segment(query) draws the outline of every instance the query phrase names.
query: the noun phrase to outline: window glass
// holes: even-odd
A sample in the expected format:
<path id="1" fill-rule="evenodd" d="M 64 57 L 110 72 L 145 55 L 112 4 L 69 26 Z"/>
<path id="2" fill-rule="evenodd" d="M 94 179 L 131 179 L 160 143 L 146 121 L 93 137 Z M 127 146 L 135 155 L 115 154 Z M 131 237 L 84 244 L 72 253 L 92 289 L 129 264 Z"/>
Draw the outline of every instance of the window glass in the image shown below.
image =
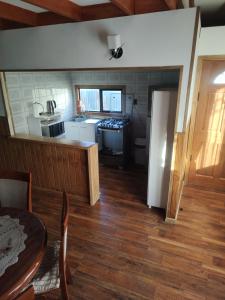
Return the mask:
<path id="1" fill-rule="evenodd" d="M 79 89 L 80 101 L 81 111 L 92 112 L 122 112 L 122 92 L 121 90 L 117 90 L 109 89 L 109 90 L 98 88 L 81 88 Z"/>
<path id="2" fill-rule="evenodd" d="M 100 93 L 99 89 L 85 89 L 81 88 L 80 91 L 80 96 L 81 106 L 83 111 L 88 111 L 99 112 L 100 110 Z"/>
<path id="3" fill-rule="evenodd" d="M 103 111 L 116 112 L 120 112 L 122 111 L 121 98 L 121 91 L 119 90 L 103 90 L 102 92 L 103 110 Z"/>

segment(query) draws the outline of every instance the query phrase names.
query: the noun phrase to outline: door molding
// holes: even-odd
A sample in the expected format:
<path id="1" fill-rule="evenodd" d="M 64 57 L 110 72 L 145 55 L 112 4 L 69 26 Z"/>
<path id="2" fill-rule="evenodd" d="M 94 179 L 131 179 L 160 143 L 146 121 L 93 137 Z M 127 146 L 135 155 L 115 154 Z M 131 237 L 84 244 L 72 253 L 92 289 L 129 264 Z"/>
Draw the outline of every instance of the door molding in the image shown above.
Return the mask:
<path id="1" fill-rule="evenodd" d="M 15 130 L 13 121 L 11 107 L 9 99 L 8 94 L 5 77 L 5 73 L 1 72 L 0 73 L 0 83 L 2 91 L 3 99 L 3 105 L 5 109 L 5 116 L 7 120 L 9 132 L 12 137 L 15 133 Z"/>

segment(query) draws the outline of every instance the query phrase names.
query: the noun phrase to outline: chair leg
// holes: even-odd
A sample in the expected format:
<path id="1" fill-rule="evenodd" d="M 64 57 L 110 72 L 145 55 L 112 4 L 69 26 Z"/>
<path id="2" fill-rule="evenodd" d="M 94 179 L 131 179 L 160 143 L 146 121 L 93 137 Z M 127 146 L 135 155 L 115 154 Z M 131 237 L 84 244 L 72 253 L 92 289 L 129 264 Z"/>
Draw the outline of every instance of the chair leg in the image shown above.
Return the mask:
<path id="1" fill-rule="evenodd" d="M 72 282 L 73 282 L 71 273 L 68 263 L 66 265 L 66 278 L 67 284 L 72 284 Z"/>
<path id="2" fill-rule="evenodd" d="M 62 282 L 64 283 L 61 283 L 61 295 L 63 300 L 69 300 L 68 291 L 66 282 Z"/>

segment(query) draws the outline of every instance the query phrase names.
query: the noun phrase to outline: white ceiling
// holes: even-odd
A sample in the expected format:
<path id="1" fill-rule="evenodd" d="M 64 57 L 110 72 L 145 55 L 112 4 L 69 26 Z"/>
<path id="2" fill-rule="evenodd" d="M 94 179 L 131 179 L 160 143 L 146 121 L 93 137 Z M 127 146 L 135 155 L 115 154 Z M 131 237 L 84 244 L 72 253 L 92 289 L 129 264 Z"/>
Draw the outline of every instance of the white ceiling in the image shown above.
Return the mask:
<path id="1" fill-rule="evenodd" d="M 28 3 L 24 2 L 20 0 L 0 0 L 3 2 L 18 6 L 19 7 L 32 11 L 38 13 L 47 11 L 47 10 L 40 8 L 34 5 L 32 5 Z M 109 3 L 111 1 L 109 0 L 70 0 L 70 1 L 82 6 L 97 4 L 105 3 Z M 62 1 L 60 0 L 54 0 L 57 1 Z"/>
<path id="2" fill-rule="evenodd" d="M 22 8 L 38 13 L 46 11 L 46 10 L 43 9 L 38 7 L 24 2 L 20 0 L 0 0 L 3 2 L 10 4 L 15 5 Z"/>
<path id="3" fill-rule="evenodd" d="M 108 3 L 111 1 L 109 0 L 69 0 L 77 4 L 82 6 L 91 5 L 104 3 Z"/>

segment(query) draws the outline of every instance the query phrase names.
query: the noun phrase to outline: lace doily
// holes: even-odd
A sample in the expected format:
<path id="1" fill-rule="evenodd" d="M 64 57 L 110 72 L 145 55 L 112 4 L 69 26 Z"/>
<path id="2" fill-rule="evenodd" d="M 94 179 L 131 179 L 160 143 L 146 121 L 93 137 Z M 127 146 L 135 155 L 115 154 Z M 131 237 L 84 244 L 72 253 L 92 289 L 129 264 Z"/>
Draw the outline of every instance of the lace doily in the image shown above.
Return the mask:
<path id="1" fill-rule="evenodd" d="M 18 262 L 18 257 L 21 252 L 25 249 L 25 243 L 24 243 L 27 237 L 27 236 L 24 232 L 24 226 L 19 224 L 19 219 L 15 218 L 11 218 L 8 214 L 4 216 L 0 216 L 0 276 L 2 276 L 8 267 Z"/>

